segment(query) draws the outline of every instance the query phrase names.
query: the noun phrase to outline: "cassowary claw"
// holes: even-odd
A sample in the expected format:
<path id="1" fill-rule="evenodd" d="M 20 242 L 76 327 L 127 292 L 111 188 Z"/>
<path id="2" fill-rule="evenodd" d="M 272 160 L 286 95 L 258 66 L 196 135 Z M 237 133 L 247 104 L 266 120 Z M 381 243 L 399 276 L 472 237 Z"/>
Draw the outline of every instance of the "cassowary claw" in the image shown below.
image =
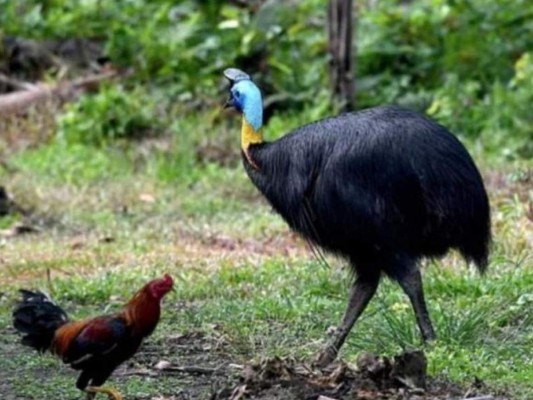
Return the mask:
<path id="1" fill-rule="evenodd" d="M 313 362 L 313 366 L 320 368 L 324 368 L 330 364 L 336 359 L 338 352 L 336 348 L 332 345 L 328 345 L 328 346 L 321 350 L 315 357 Z"/>

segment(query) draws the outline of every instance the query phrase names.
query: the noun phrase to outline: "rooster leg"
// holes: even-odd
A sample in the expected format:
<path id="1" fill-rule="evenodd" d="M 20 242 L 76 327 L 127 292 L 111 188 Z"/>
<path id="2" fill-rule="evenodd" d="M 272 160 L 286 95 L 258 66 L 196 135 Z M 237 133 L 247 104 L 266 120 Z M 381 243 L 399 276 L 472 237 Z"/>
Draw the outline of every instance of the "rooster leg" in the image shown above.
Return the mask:
<path id="1" fill-rule="evenodd" d="M 115 389 L 107 387 L 95 386 L 89 386 L 83 390 L 93 397 L 91 397 L 87 399 L 92 399 L 97 393 L 101 393 L 105 394 L 112 400 L 123 400 L 123 398 L 121 394 Z"/>

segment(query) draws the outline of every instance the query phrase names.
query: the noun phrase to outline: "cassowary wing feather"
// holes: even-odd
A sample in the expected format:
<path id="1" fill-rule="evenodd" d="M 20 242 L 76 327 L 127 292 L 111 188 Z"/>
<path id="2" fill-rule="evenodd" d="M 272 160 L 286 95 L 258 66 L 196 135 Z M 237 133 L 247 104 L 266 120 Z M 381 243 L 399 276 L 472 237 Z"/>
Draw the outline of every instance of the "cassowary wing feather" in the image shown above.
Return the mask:
<path id="1" fill-rule="evenodd" d="M 346 257 L 357 263 L 385 260 L 404 255 L 411 258 L 441 256 L 450 248 L 457 248 L 466 259 L 474 261 L 482 271 L 485 267 L 490 239 L 489 212 L 488 201 L 481 177 L 471 158 L 460 142 L 444 128 L 431 120 L 411 111 L 394 107 L 381 107 L 324 120 L 301 127 L 275 142 L 250 146 L 250 154 L 259 167 L 257 171 L 245 161 L 245 167 L 252 180 L 279 214 L 297 231 L 320 246 Z M 309 226 L 309 212 L 313 215 L 313 227 Z"/>

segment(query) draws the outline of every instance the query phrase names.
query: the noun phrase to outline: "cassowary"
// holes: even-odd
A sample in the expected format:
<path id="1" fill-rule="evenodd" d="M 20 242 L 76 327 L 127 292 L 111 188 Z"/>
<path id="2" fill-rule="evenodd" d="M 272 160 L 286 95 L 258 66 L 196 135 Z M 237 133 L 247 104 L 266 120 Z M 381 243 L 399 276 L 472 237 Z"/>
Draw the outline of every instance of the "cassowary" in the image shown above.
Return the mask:
<path id="1" fill-rule="evenodd" d="M 419 264 L 422 257 L 441 257 L 450 249 L 457 249 L 466 260 L 474 262 L 481 273 L 486 269 L 491 238 L 489 202 L 479 171 L 463 145 L 448 130 L 421 114 L 398 107 L 377 107 L 325 119 L 300 127 L 274 142 L 264 142 L 262 135 L 262 95 L 247 73 L 231 68 L 224 71 L 231 84 L 230 97 L 226 105 L 233 107 L 243 115 L 241 142 L 244 167 L 253 183 L 294 231 L 299 233 L 314 246 L 323 248 L 348 260 L 355 276 L 345 315 L 331 343 L 318 355 L 317 365 L 325 365 L 334 360 L 352 327 L 375 293 L 383 274 L 397 281 L 411 302 L 423 340 L 431 340 L 436 337 L 425 303 Z"/>

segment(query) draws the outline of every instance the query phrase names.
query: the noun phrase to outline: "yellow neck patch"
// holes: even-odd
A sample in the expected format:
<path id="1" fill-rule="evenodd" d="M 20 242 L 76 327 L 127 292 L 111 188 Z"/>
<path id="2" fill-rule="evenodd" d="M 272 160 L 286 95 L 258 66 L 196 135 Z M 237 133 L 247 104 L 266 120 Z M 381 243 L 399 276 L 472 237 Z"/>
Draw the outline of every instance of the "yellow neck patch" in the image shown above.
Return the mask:
<path id="1" fill-rule="evenodd" d="M 242 150 L 247 151 L 248 147 L 252 144 L 257 144 L 263 142 L 263 139 L 261 131 L 255 131 L 251 124 L 248 123 L 244 117 L 242 120 L 241 143 Z"/>

